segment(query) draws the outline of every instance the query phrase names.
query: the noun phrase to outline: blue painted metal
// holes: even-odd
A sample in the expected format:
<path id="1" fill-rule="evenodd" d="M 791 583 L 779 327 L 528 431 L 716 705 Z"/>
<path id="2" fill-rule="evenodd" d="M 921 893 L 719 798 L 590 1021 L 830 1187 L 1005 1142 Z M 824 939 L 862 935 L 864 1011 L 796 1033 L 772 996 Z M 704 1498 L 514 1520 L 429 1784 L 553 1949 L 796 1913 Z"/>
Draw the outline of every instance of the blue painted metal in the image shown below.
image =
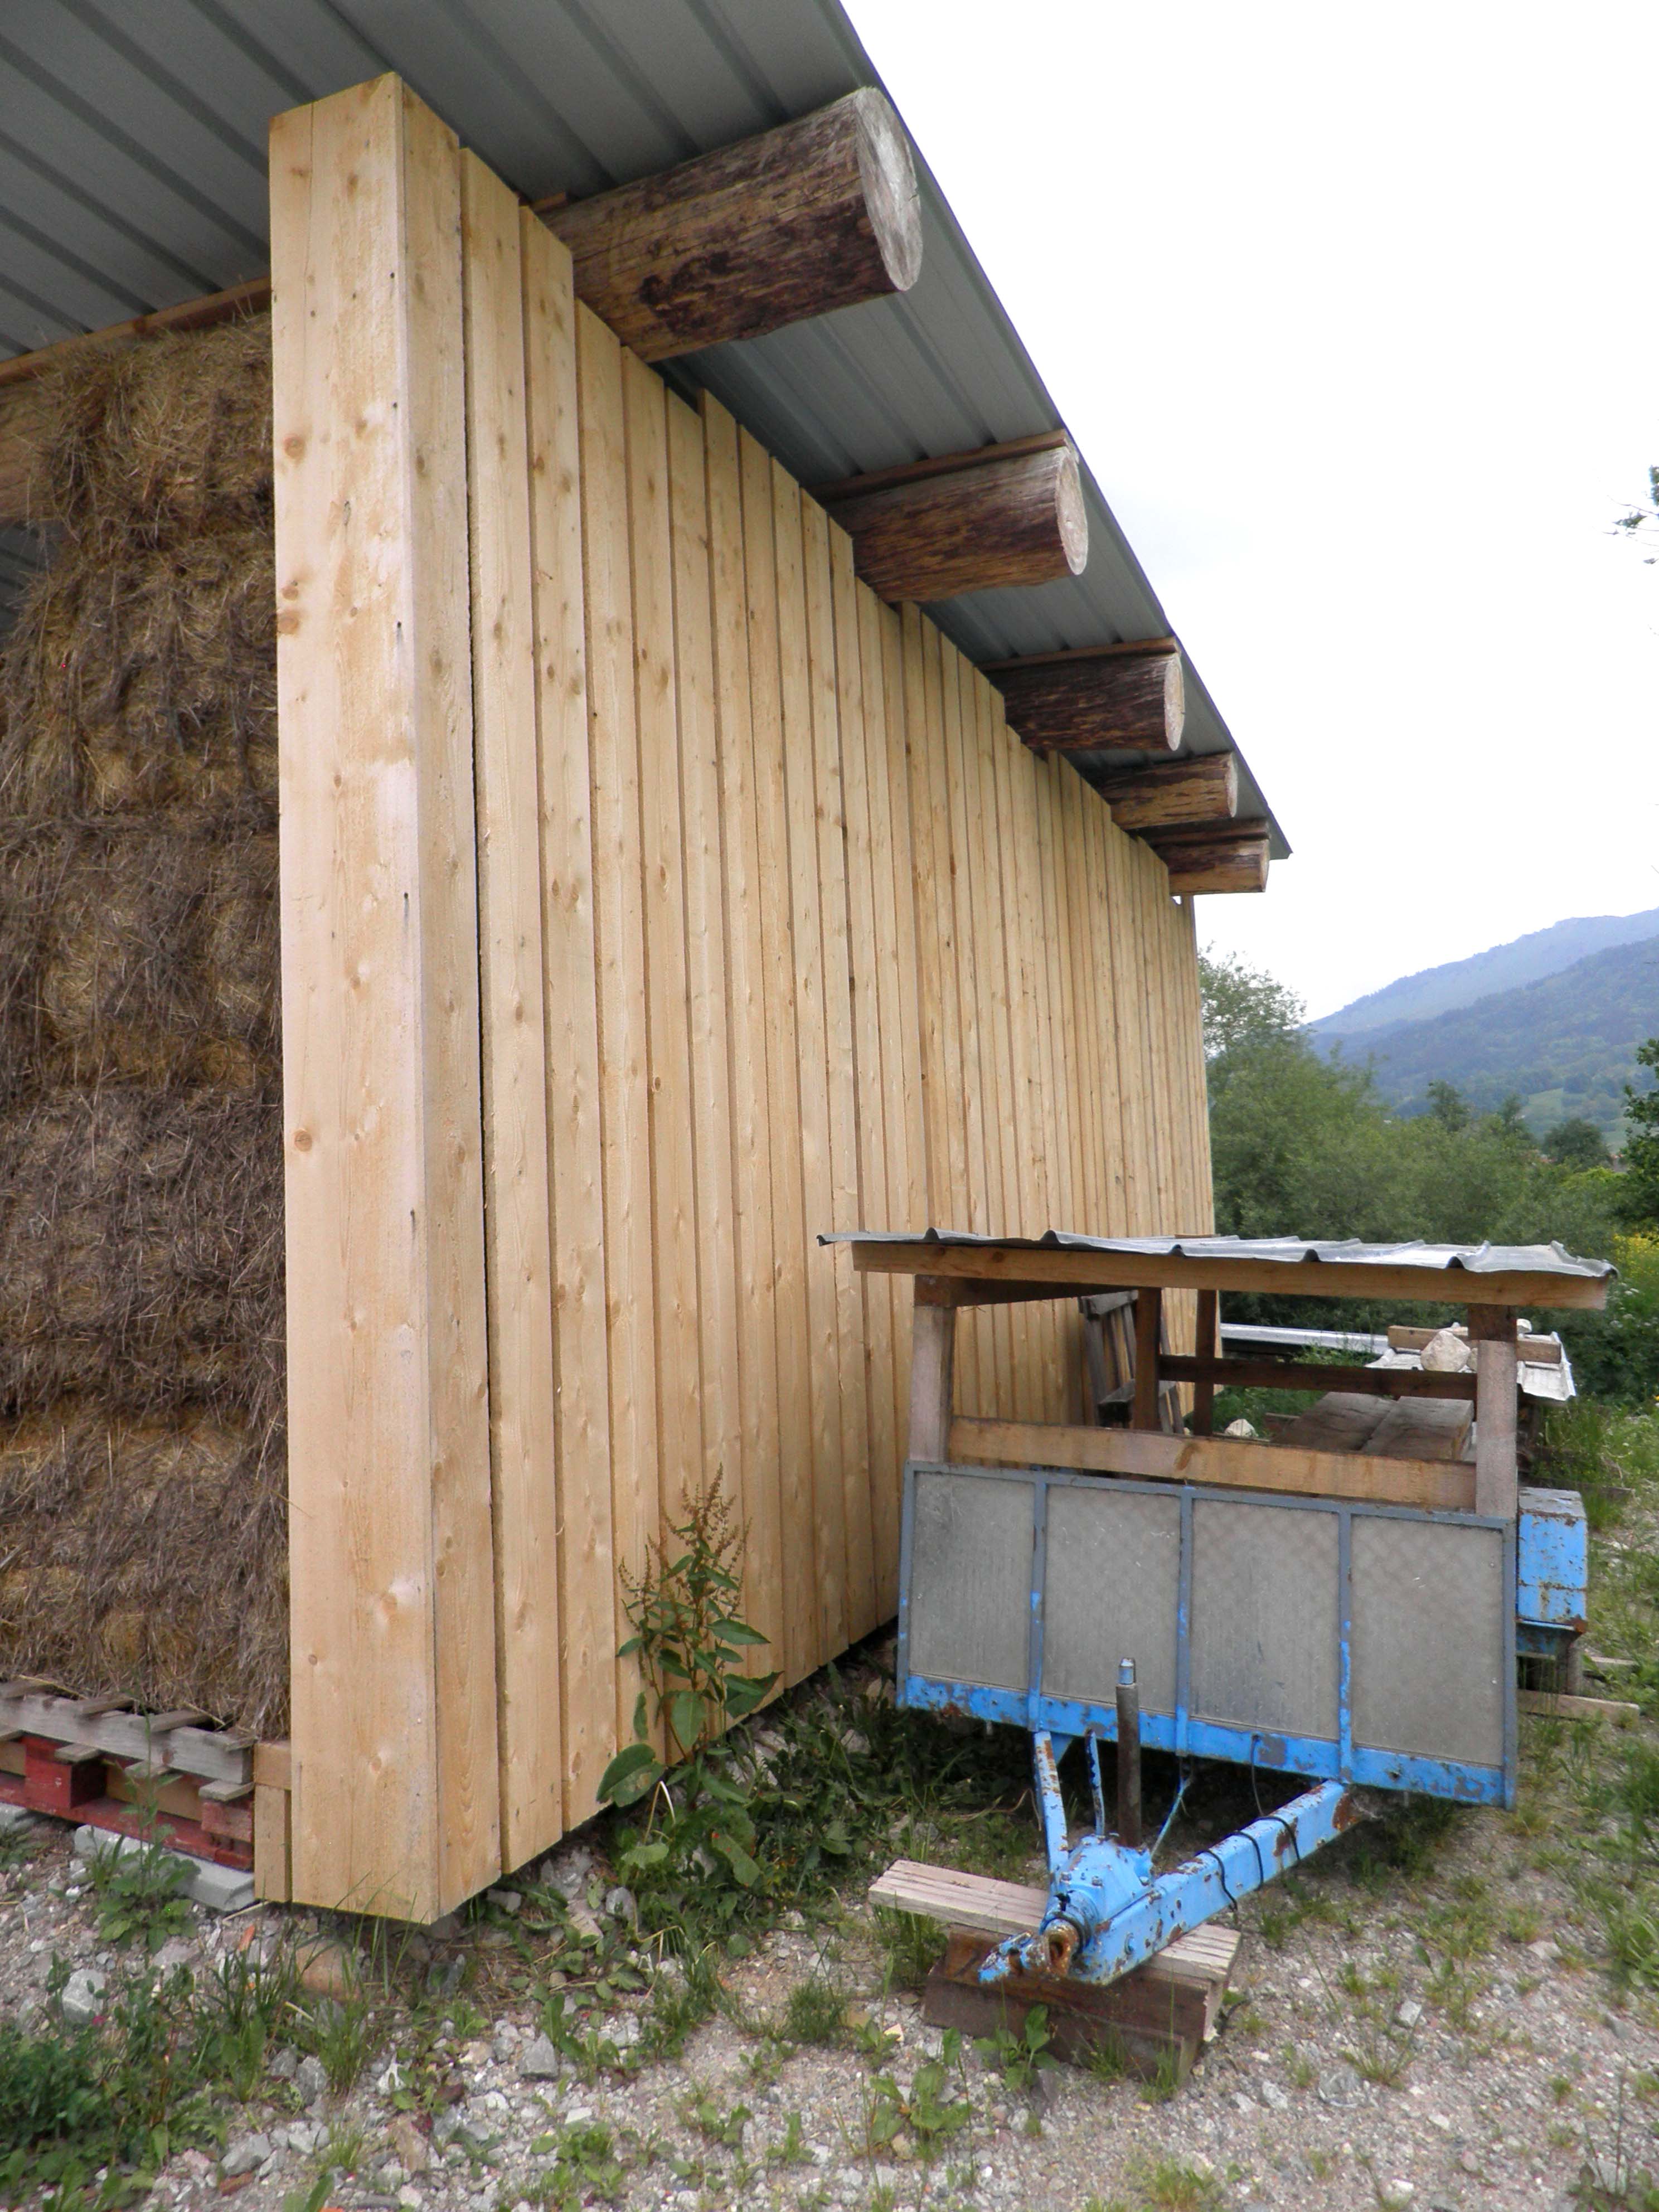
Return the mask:
<path id="1" fill-rule="evenodd" d="M 1235 1504 L 1252 1502 L 1244 1493 L 1180 1485 L 1181 1540 L 1176 1622 L 1176 1700 L 1173 1713 L 1142 1709 L 1141 1737 L 1146 1747 L 1305 1776 L 1484 1804 L 1513 1805 L 1518 1755 L 1514 1696 L 1516 1625 L 1512 1613 L 1506 1620 L 1504 1754 L 1501 1765 L 1413 1755 L 1353 1742 L 1349 1534 L 1354 1518 L 1371 1516 L 1502 1529 L 1511 1582 L 1516 1575 L 1516 1524 L 1489 1516 L 1262 1492 L 1255 1501 L 1282 1510 L 1327 1512 L 1339 1516 L 1339 1729 L 1334 1739 L 1265 1732 L 1193 1715 L 1190 1698 L 1194 1505 L 1208 1498 Z M 909 1668 L 908 1630 L 916 1462 L 905 1471 L 898 1650 L 900 1704 L 918 1709 L 955 1711 L 1069 1739 L 1093 1733 L 1115 1741 L 1115 1706 L 1054 1697 L 1042 1692 L 1042 1611 L 1047 1492 L 1056 1486 L 1091 1484 L 1100 1478 L 1048 1469 L 967 1468 L 940 1469 L 969 1480 L 1027 1480 L 1034 1490 L 1029 1686 L 1019 1692 L 916 1676 Z M 1113 1488 L 1168 1498 L 1172 1486 L 1115 1480 Z M 1570 1510 L 1533 1516 L 1558 1529 L 1572 1526 Z M 1552 1557 L 1560 1563 L 1570 1556 L 1559 1545 Z"/>
<path id="2" fill-rule="evenodd" d="M 1516 1546 L 1516 1613 L 1520 1622 L 1582 1634 L 1586 1625 L 1588 1595 L 1588 1529 L 1582 1499 L 1577 1492 L 1527 1487 L 1520 1491 Z"/>
<path id="3" fill-rule="evenodd" d="M 1151 1854 L 1092 1836 L 1075 1846 L 1052 1871 L 1048 1905 L 1036 1935 L 1007 1939 L 984 1963 L 979 1978 L 991 1984 L 1018 1972 L 1070 1972 L 1081 1980 L 1106 1984 L 1148 1960 L 1176 1939 L 1300 1863 L 1362 1815 L 1349 1790 L 1335 1782 L 1322 1784 L 1274 1813 L 1265 1815 L 1159 1878 L 1152 1878 Z"/>

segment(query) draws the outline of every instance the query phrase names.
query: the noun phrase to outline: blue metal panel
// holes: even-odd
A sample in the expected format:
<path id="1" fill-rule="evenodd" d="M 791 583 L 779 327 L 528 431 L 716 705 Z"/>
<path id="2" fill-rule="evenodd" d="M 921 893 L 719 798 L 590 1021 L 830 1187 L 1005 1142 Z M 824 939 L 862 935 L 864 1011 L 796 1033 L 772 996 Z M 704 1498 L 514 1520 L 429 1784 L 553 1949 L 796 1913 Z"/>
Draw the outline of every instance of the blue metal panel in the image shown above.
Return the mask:
<path id="1" fill-rule="evenodd" d="M 1332 1738 L 1266 1731 L 1194 1716 L 1189 1706 L 1189 1663 L 1192 1504 L 1212 1497 L 1237 1504 L 1246 1494 L 1182 1485 L 1182 1553 L 1177 1626 L 1176 1701 L 1174 1713 L 1142 1712 L 1142 1741 L 1152 1749 L 1220 1759 L 1312 1778 L 1492 1804 L 1513 1803 L 1517 1758 L 1515 1696 L 1516 1628 L 1512 1609 L 1506 1609 L 1503 1653 L 1504 1753 L 1501 1765 L 1419 1756 L 1352 1742 L 1347 1532 L 1356 1517 L 1380 1517 L 1500 1530 L 1504 1534 L 1505 1580 L 1514 1587 L 1515 1525 L 1484 1516 L 1416 1512 L 1407 1508 L 1261 1494 L 1263 1504 L 1337 1516 L 1344 1585 L 1339 1610 L 1340 1687 L 1337 1734 Z M 1040 1689 L 1044 1506 L 1047 1488 L 1090 1483 L 1099 1479 L 1050 1470 L 969 1468 L 932 1469 L 968 1480 L 1025 1478 L 1034 1486 L 1034 1524 L 1039 1534 L 1032 1564 L 1032 1668 L 1030 1688 L 1019 1692 L 922 1677 L 910 1670 L 908 1630 L 915 1463 L 906 1468 L 902 1536 L 898 1693 L 901 1704 L 915 1709 L 957 1711 L 1072 1740 L 1091 1732 L 1115 1741 L 1115 1705 L 1045 1695 Z M 1122 1487 L 1169 1495 L 1168 1485 L 1123 1484 Z"/>
<path id="2" fill-rule="evenodd" d="M 1517 1614 L 1520 1621 L 1582 1633 L 1586 1625 L 1588 1587 L 1588 1528 L 1582 1500 L 1577 1492 L 1528 1487 L 1520 1490 L 1517 1526 Z"/>

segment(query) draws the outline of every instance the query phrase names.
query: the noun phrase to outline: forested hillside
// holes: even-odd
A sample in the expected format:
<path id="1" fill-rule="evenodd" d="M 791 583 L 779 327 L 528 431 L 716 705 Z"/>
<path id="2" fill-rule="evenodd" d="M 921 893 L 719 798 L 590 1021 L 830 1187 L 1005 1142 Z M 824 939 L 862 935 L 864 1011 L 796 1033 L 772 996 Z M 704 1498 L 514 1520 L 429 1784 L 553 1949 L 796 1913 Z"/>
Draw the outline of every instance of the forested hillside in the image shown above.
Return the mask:
<path id="1" fill-rule="evenodd" d="M 1659 1027 L 1659 936 L 1593 953 L 1560 973 L 1425 1019 L 1347 1038 L 1318 1037 L 1352 1062 L 1371 1061 L 1382 1097 L 1407 1114 L 1426 1108 L 1431 1082 L 1450 1082 L 1478 1111 L 1493 1111 L 1510 1096 L 1519 1097 L 1528 1125 L 1540 1136 L 1565 1118 L 1584 1117 L 1613 1139 L 1620 1123 L 1624 1085 L 1633 1078 L 1635 1047 Z"/>
<path id="2" fill-rule="evenodd" d="M 1309 1025 L 1316 1036 L 1327 1039 L 1367 1035 L 1417 1022 L 1559 974 L 1597 952 L 1644 940 L 1659 940 L 1659 908 L 1638 915 L 1569 919 L 1476 955 L 1405 976 Z"/>

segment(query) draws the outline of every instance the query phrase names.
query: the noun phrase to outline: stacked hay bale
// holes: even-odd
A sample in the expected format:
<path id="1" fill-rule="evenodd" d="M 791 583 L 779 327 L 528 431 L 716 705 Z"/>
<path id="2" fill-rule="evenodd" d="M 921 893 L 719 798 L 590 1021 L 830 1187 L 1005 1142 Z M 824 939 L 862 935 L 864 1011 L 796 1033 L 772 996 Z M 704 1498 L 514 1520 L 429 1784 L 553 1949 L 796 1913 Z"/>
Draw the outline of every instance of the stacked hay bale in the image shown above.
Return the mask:
<path id="1" fill-rule="evenodd" d="M 33 506 L 49 550 L 0 658 L 0 1674 L 46 1676 L 81 1694 L 125 1694 L 154 1707 L 191 1706 L 265 1734 L 282 1728 L 287 1693 L 282 1176 L 269 325 L 263 318 L 205 333 L 81 351 L 44 386 Z"/>

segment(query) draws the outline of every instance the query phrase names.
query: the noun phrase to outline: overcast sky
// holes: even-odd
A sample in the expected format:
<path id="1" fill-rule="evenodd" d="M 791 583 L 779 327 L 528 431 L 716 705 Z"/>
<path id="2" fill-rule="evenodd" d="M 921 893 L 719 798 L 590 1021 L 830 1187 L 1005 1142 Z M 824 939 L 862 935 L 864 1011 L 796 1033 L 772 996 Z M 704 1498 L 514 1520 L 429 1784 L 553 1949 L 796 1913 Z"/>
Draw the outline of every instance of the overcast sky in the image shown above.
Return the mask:
<path id="1" fill-rule="evenodd" d="M 1659 75 L 1659 7 L 1339 4 L 1232 0 L 847 0 L 869 50 L 1295 849 L 1264 895 L 1200 900 L 1200 938 L 1273 969 L 1322 1013 L 1394 978 L 1572 916 L 1659 908 L 1659 575 L 1610 526 L 1659 457 L 1659 148 L 1650 108 Z"/>

